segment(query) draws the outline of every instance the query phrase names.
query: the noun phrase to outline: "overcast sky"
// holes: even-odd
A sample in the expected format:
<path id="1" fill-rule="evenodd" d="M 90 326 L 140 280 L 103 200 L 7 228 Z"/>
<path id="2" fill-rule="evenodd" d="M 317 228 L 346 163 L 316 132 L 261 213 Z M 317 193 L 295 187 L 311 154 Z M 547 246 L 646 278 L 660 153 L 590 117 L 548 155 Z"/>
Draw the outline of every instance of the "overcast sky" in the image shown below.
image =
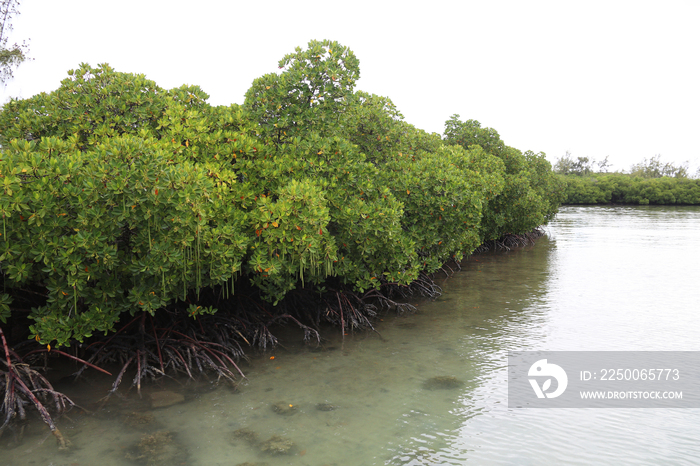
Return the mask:
<path id="1" fill-rule="evenodd" d="M 391 98 L 408 122 L 427 131 L 443 133 L 445 121 L 454 113 L 496 129 L 507 144 L 522 150 L 544 151 L 552 162 L 569 151 L 573 157 L 604 158 L 608 155 L 614 170 L 629 169 L 631 164 L 660 154 L 663 161 L 679 163 L 689 160 L 693 173 L 700 163 L 700 144 L 696 140 L 700 125 L 700 0 L 570 1 L 429 1 L 412 4 L 404 1 L 237 1 L 119 0 L 22 0 L 10 42 L 30 38 L 32 62 L 22 63 L 11 83 L 0 92 L 0 101 L 55 90 L 68 71 L 83 62 L 91 64 L 108 63 L 118 71 L 144 74 L 165 89 L 187 84 L 198 85 L 209 94 L 211 105 L 241 103 L 253 79 L 277 70 L 277 60 L 313 39 L 335 39 L 353 50 L 360 60 L 361 74 L 357 89 Z"/>

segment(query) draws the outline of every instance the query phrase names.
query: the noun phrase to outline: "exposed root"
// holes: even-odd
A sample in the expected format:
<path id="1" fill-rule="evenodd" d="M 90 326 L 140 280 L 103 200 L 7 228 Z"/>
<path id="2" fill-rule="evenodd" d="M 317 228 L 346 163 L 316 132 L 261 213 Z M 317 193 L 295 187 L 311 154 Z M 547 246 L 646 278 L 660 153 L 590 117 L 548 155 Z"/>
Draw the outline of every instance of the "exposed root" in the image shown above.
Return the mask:
<path id="1" fill-rule="evenodd" d="M 421 273 L 417 280 L 414 281 L 410 286 L 415 289 L 419 292 L 421 296 L 430 298 L 434 299 L 442 295 L 442 291 L 441 287 L 434 282 L 431 277 L 423 273 Z"/>
<path id="2" fill-rule="evenodd" d="M 362 329 L 374 329 L 371 322 L 370 318 L 376 316 L 376 306 L 363 299 L 353 292 L 336 290 L 332 290 L 324 295 L 322 299 L 322 303 L 319 307 L 323 313 L 323 320 L 340 326 L 342 334 L 345 335 L 347 331 L 352 331 Z"/>
<path id="3" fill-rule="evenodd" d="M 68 397 L 59 392 L 55 391 L 47 379 L 28 365 L 13 351 L 9 349 L 3 332 L 0 327 L 0 336 L 2 340 L 5 357 L 4 362 L 5 370 L 0 370 L 0 393 L 4 393 L 3 401 L 0 407 L 0 413 L 4 414 L 4 420 L 0 428 L 0 436 L 13 419 L 19 416 L 20 421 L 26 419 L 26 412 L 25 405 L 32 403 L 57 440 L 59 450 L 65 450 L 69 448 L 71 442 L 65 438 L 55 424 L 45 404 L 54 408 L 55 414 L 60 416 L 75 405 Z"/>
<path id="4" fill-rule="evenodd" d="M 147 379 L 152 380 L 170 374 L 183 374 L 194 380 L 197 374 L 207 377 L 210 372 L 217 376 L 217 382 L 225 380 L 235 387 L 239 376 L 245 377 L 235 361 L 245 357 L 242 348 L 235 337 L 239 336 L 246 341 L 238 329 L 239 325 L 232 319 L 224 314 L 208 315 L 201 316 L 196 320 L 182 314 L 164 313 L 157 320 L 144 313 L 130 322 L 118 332 L 108 338 L 96 341 L 87 348 L 92 354 L 88 362 L 98 364 L 117 361 L 122 367 L 110 391 L 103 400 L 103 404 L 117 391 L 128 368 L 135 366 L 136 371 L 131 386 L 136 388 L 139 395 L 142 382 Z M 76 377 L 82 373 L 82 369 L 76 373 Z"/>
<path id="5" fill-rule="evenodd" d="M 510 250 L 515 248 L 527 246 L 535 243 L 535 240 L 545 234 L 544 230 L 538 228 L 528 233 L 520 234 L 507 234 L 500 238 L 495 240 L 487 241 L 475 249 L 474 253 L 483 253 L 492 250 Z"/>

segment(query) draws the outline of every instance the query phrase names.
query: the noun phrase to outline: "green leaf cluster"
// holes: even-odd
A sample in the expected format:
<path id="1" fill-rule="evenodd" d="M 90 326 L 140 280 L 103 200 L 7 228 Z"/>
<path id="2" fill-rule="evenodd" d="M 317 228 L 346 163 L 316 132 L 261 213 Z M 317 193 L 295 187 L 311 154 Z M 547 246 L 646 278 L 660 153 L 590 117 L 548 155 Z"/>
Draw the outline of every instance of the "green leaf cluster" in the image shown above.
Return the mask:
<path id="1" fill-rule="evenodd" d="M 483 128 L 477 120 L 459 121 L 459 115 L 454 115 L 446 122 L 445 137 L 446 142 L 466 148 L 479 147 L 502 161 L 505 168 L 503 176 L 503 190 L 491 190 L 487 199 L 488 205 L 485 209 L 481 229 L 481 236 L 484 241 L 497 239 L 507 234 L 522 234 L 527 233 L 546 223 L 554 217 L 564 197 L 564 183 L 552 173 L 552 166 L 545 158 L 545 153 L 522 152 L 505 144 L 496 130 L 489 128 Z"/>
<path id="2" fill-rule="evenodd" d="M 0 209 L 3 219 L 3 235 L 0 239 L 0 255 L 6 280 L 12 288 L 39 282 L 46 291 L 46 303 L 32 310 L 31 318 L 36 322 L 30 330 L 42 341 L 56 341 L 62 346 L 73 338 L 81 340 L 96 331 L 109 332 L 122 313 L 141 310 L 153 313 L 179 297 L 185 299 L 190 291 L 233 280 L 240 271 L 249 240 L 243 233 L 244 214 L 220 201 L 221 191 L 204 168 L 187 161 L 174 162 L 170 151 L 155 140 L 119 135 L 85 151 L 78 150 L 74 144 L 54 137 L 43 137 L 40 142 L 14 140 L 3 151 L 0 167 L 3 194 L 0 200 Z"/>
<path id="3" fill-rule="evenodd" d="M 564 189 L 542 154 L 524 153 L 504 145 L 497 133 L 471 120 L 463 123 L 456 116 L 448 121 L 445 137 L 427 133 L 406 123 L 390 99 L 354 90 L 360 63 L 350 49 L 332 41 L 313 41 L 279 61 L 280 71 L 254 80 L 243 105 L 211 107 L 204 92 L 194 85 L 164 90 L 144 76 L 117 72 L 105 64 L 94 68 L 84 64 L 72 71 L 56 91 L 8 103 L 0 113 L 0 209 L 3 219 L 0 256 L 6 294 L 0 295 L 0 319 L 6 319 L 26 288 L 45 298 L 30 310 L 32 336 L 45 343 L 56 341 L 59 346 L 113 329 L 121 315 L 156 311 L 183 303 L 193 317 L 216 310 L 200 299 L 200 291 L 215 287 L 228 297 L 242 279 L 275 305 L 296 288 L 342 287 L 362 292 L 391 284 L 408 285 L 423 272 L 432 273 L 449 260 L 459 260 L 485 241 L 510 233 L 528 232 L 551 219 Z"/>

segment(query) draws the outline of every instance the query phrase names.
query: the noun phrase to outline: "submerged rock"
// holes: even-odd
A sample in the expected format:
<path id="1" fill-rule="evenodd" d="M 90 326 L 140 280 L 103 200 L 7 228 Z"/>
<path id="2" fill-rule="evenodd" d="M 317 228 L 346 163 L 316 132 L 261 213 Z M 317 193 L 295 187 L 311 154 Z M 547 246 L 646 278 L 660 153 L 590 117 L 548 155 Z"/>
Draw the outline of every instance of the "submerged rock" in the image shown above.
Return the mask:
<path id="1" fill-rule="evenodd" d="M 184 402 L 185 400 L 184 395 L 168 390 L 163 391 L 155 392 L 150 393 L 150 397 L 151 403 L 152 408 L 161 408 Z"/>
<path id="2" fill-rule="evenodd" d="M 462 387 L 465 383 L 452 376 L 437 376 L 429 379 L 424 382 L 423 387 L 425 389 L 431 390 L 446 389 L 456 389 Z"/>
<path id="3" fill-rule="evenodd" d="M 268 440 L 260 444 L 260 448 L 262 452 L 276 454 L 280 455 L 285 454 L 289 454 L 291 450 L 294 446 L 294 442 L 288 439 L 281 436 L 275 435 Z"/>
<path id="4" fill-rule="evenodd" d="M 272 404 L 272 410 L 276 413 L 282 415 L 293 415 L 298 411 L 295 405 L 282 401 Z"/>
<path id="5" fill-rule="evenodd" d="M 233 438 L 239 440 L 243 440 L 251 444 L 258 444 L 258 433 L 250 429 L 246 428 L 240 428 L 233 432 Z"/>
<path id="6" fill-rule="evenodd" d="M 141 440 L 132 450 L 125 455 L 127 459 L 134 460 L 145 464 L 149 466 L 164 466 L 182 463 L 187 457 L 186 452 L 181 445 L 174 441 L 172 433 L 167 431 L 161 431 L 150 435 L 143 436 Z"/>
<path id="7" fill-rule="evenodd" d="M 327 403 L 320 403 L 316 405 L 316 409 L 320 411 L 332 411 L 338 409 L 338 406 Z"/>

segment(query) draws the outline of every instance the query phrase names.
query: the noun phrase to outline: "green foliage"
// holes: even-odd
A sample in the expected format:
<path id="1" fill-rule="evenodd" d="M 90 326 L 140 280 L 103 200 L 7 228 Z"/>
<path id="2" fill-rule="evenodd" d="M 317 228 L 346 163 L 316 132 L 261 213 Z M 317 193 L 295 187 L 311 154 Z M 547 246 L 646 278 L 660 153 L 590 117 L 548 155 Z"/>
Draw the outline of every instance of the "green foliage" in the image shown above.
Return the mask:
<path id="1" fill-rule="evenodd" d="M 601 171 L 597 172 L 593 169 L 594 161 L 579 157 L 575 163 L 567 153 L 565 157 L 560 158 L 555 165 L 555 171 L 566 186 L 563 204 L 607 204 L 612 203 L 645 205 L 650 204 L 698 204 L 700 199 L 697 180 L 688 180 L 688 166 L 687 162 L 678 166 L 661 162 L 659 155 L 633 165 L 629 174 L 619 173 L 603 173 L 602 171 L 608 166 L 607 159 L 597 164 Z"/>
<path id="2" fill-rule="evenodd" d="M 565 156 L 558 159 L 553 167 L 553 171 L 558 174 L 565 175 L 570 175 L 585 176 L 596 172 L 595 167 L 596 165 L 598 168 L 597 172 L 606 172 L 611 165 L 608 160 L 608 156 L 603 160 L 597 163 L 594 159 L 590 159 L 587 157 L 579 157 L 575 160 L 571 157 L 569 152 L 567 151 Z"/>
<path id="3" fill-rule="evenodd" d="M 35 322 L 30 331 L 43 342 L 56 340 L 59 347 L 74 338 L 80 341 L 95 331 L 109 332 L 122 313 L 140 310 L 152 313 L 178 298 L 185 300 L 190 291 L 232 280 L 240 272 L 248 241 L 241 229 L 245 216 L 226 201 L 227 192 L 215 185 L 202 168 L 185 161 L 173 164 L 169 151 L 154 140 L 126 136 L 109 139 L 88 151 L 80 151 L 71 143 L 55 138 L 44 138 L 40 141 L 12 141 L 4 152 L 0 164 L 3 186 L 0 208 L 3 218 L 3 238 L 0 242 L 0 259 L 5 265 L 5 279 L 10 288 L 39 283 L 47 290 L 46 304 L 33 310 L 31 317 Z"/>
<path id="4" fill-rule="evenodd" d="M 0 136 L 0 144 L 4 146 L 13 139 L 39 140 L 43 137 L 55 137 L 69 141 L 82 150 L 101 143 L 104 138 L 114 137 L 124 134 L 139 134 L 143 136 L 157 136 L 157 123 L 166 107 L 167 93 L 142 75 L 117 73 L 105 63 L 94 69 L 84 63 L 76 70 L 70 70 L 58 89 L 50 94 L 42 93 L 25 100 L 11 100 L 0 114 L 0 126 L 3 130 Z"/>
<path id="5" fill-rule="evenodd" d="M 632 165 L 630 172 L 631 176 L 642 178 L 660 178 L 664 177 L 681 178 L 688 178 L 688 161 L 677 166 L 672 163 L 662 163 L 661 156 L 657 155 L 648 160 L 645 158 L 642 162 Z M 588 176 L 597 173 L 606 173 L 608 168 L 612 165 L 608 163 L 608 157 L 599 162 L 587 157 L 579 157 L 575 161 L 567 151 L 566 155 L 558 159 L 554 167 L 554 172 L 561 175 L 565 175 Z M 594 166 L 598 167 L 597 171 Z"/>
<path id="6" fill-rule="evenodd" d="M 277 302 L 301 276 L 314 283 L 320 283 L 326 276 L 337 275 L 343 282 L 361 290 L 379 286 L 378 278 L 389 272 L 405 268 L 407 250 L 411 250 L 400 230 L 401 206 L 387 189 L 376 183 L 379 172 L 353 145 L 340 137 L 326 138 L 313 133 L 304 138 L 294 138 L 281 145 L 272 140 L 265 141 L 247 158 L 238 157 L 235 167 L 244 177 L 260 212 L 251 216 L 257 221 L 252 225 L 256 232 L 272 221 L 301 228 L 285 236 L 277 231 L 260 239 L 269 241 L 273 238 L 289 241 L 304 247 L 296 252 L 308 256 L 308 260 L 299 257 L 299 266 L 272 267 L 281 248 L 277 242 L 266 246 L 268 265 L 261 268 L 275 271 L 274 276 L 267 273 L 256 281 L 262 289 L 272 290 L 263 284 L 263 279 L 281 281 L 284 274 L 286 284 L 271 300 Z M 303 194 L 291 194 L 291 188 L 301 190 Z M 288 256 L 288 260 L 297 261 L 296 256 Z M 259 270 L 260 266 L 256 263 L 253 270 Z"/>
<path id="7" fill-rule="evenodd" d="M 631 167 L 630 172 L 632 175 L 644 178 L 659 178 L 663 177 L 684 178 L 688 178 L 688 161 L 676 167 L 673 163 L 663 163 L 658 154 L 647 161 L 646 157 L 641 163 L 635 164 Z"/>
<path id="8" fill-rule="evenodd" d="M 6 84 L 9 80 L 13 78 L 13 72 L 16 67 L 27 59 L 28 47 L 25 42 L 21 45 L 15 44 L 7 49 L 8 35 L 12 28 L 12 17 L 20 13 L 17 9 L 20 2 L 17 0 L 0 0 L 0 84 Z"/>
<path id="9" fill-rule="evenodd" d="M 333 236 L 327 231 L 330 218 L 328 206 L 322 191 L 307 178 L 300 181 L 292 179 L 287 185 L 281 186 L 274 199 L 270 196 L 261 196 L 256 202 L 248 218 L 253 224 L 257 238 L 251 248 L 253 252 L 246 267 L 253 276 L 253 283 L 263 291 L 265 295 L 278 301 L 301 280 L 303 286 L 305 280 L 318 285 L 328 276 L 333 274 L 333 262 L 337 260 L 337 248 Z"/>
<path id="10" fill-rule="evenodd" d="M 543 153 L 537 154 L 530 152 L 524 154 L 518 150 L 505 145 L 496 131 L 490 128 L 482 128 L 480 123 L 474 120 L 460 121 L 458 115 L 454 115 L 446 122 L 445 137 L 446 142 L 466 148 L 480 147 L 503 162 L 505 170 L 503 175 L 504 181 L 502 189 L 491 189 L 487 197 L 488 205 L 484 210 L 481 228 L 481 240 L 486 241 L 497 239 L 507 234 L 520 234 L 527 233 L 544 224 L 553 218 L 563 197 L 564 184 L 554 177 L 550 164 L 546 160 Z"/>
<path id="11" fill-rule="evenodd" d="M 415 139 L 417 132 L 413 127 L 403 122 L 403 117 L 391 100 L 385 97 L 358 91 L 352 97 L 352 104 L 348 108 L 343 118 L 341 131 L 344 137 L 357 146 L 360 151 L 368 157 L 369 161 L 376 165 L 380 165 L 386 160 L 399 152 L 407 150 L 407 144 L 410 146 L 414 145 L 407 138 Z"/>
<path id="12" fill-rule="evenodd" d="M 557 175 L 561 177 L 562 182 L 566 183 L 566 190 L 565 188 L 566 197 L 564 203 L 569 204 L 597 204 L 610 203 L 612 198 L 612 193 L 615 187 L 614 184 L 606 183 L 604 184 L 596 178 L 572 177 L 565 178 L 561 175 Z"/>
<path id="13" fill-rule="evenodd" d="M 27 48 L 25 44 L 21 46 L 16 44 L 11 49 L 5 49 L 0 43 L 0 84 L 5 84 L 14 77 L 13 69 L 23 62 L 27 59 Z"/>
<path id="14" fill-rule="evenodd" d="M 279 68 L 283 70 L 281 74 L 271 73 L 255 80 L 246 94 L 245 105 L 252 119 L 258 123 L 260 135 L 278 143 L 294 137 L 311 133 L 317 133 L 324 136 L 334 134 L 337 130 L 339 118 L 347 106 L 355 83 L 359 77 L 359 61 L 350 49 L 335 41 L 310 41 L 306 50 L 297 47 L 294 53 L 287 55 L 279 61 Z"/>
<path id="15" fill-rule="evenodd" d="M 467 151 L 460 147 L 443 145 L 434 152 L 416 151 L 415 155 L 400 153 L 392 160 L 387 162 L 383 171 L 385 182 L 405 206 L 405 214 L 402 220 L 402 226 L 416 245 L 419 267 L 431 274 L 451 259 L 461 260 L 464 253 L 469 254 L 481 244 L 479 229 L 484 207 L 491 192 L 500 190 L 502 186 L 502 164 L 498 159 L 487 154 L 478 146 Z"/>
<path id="16" fill-rule="evenodd" d="M 269 74 L 255 81 L 246 95 L 245 108 L 252 119 L 258 123 L 257 131 L 261 146 L 251 159 L 237 161 L 236 168 L 244 174 L 258 196 L 268 196 L 280 202 L 285 196 L 279 191 L 293 180 L 308 184 L 311 179 L 318 188 L 318 208 L 326 204 L 329 218 L 326 225 L 317 221 L 317 236 L 332 235 L 334 242 L 327 241 L 321 251 L 313 251 L 314 261 L 308 262 L 309 270 L 295 272 L 300 276 L 309 275 L 315 284 L 327 276 L 337 274 L 342 282 L 360 290 L 379 287 L 381 278 L 406 283 L 418 274 L 405 272 L 414 251 L 413 246 L 401 230 L 402 206 L 389 191 L 378 182 L 379 170 L 366 159 L 366 155 L 346 139 L 343 122 L 359 102 L 353 95 L 354 82 L 359 78 L 359 62 L 351 51 L 338 43 L 329 41 L 311 41 L 305 51 L 300 48 L 280 61 L 281 74 Z M 290 274 L 296 267 L 288 267 L 285 272 L 287 285 L 279 290 L 290 290 L 295 276 Z M 297 224 L 302 226 L 307 218 L 315 218 L 315 212 L 299 211 Z M 315 260 L 321 260 L 326 265 L 319 269 Z M 319 276 L 317 270 L 323 271 L 324 277 Z M 280 266 L 270 270 L 283 271 Z"/>
<path id="17" fill-rule="evenodd" d="M 500 191 L 502 184 L 503 163 L 478 147 L 469 152 L 460 147 L 445 144 L 437 134 L 428 134 L 404 122 L 402 116 L 388 98 L 357 92 L 354 99 L 354 104 L 346 114 L 342 125 L 347 138 L 358 146 L 378 169 L 380 181 L 403 205 L 404 213 L 400 220 L 402 231 L 414 245 L 415 253 L 406 258 L 411 267 L 400 271 L 404 275 L 387 274 L 387 278 L 399 282 L 406 276 L 413 279 L 419 271 L 434 272 L 448 260 L 461 258 L 475 249 L 481 242 L 478 232 L 486 199 L 494 191 Z"/>
<path id="18" fill-rule="evenodd" d="M 473 120 L 461 123 L 456 115 L 447 124 L 445 139 L 408 125 L 389 98 L 354 91 L 360 64 L 351 50 L 333 41 L 313 41 L 279 61 L 280 72 L 255 79 L 243 106 L 211 107 L 204 92 L 194 85 L 165 91 L 144 76 L 117 72 L 107 65 L 80 65 L 54 92 L 8 103 L 0 114 L 0 211 L 3 216 L 0 256 L 6 293 L 0 296 L 0 321 L 5 321 L 26 288 L 46 298 L 30 310 L 32 336 L 45 343 L 56 341 L 58 346 L 111 330 L 122 315 L 186 305 L 192 317 L 217 311 L 199 299 L 200 291 L 217 286 L 229 291 L 245 279 L 267 300 L 276 305 L 298 286 L 320 290 L 335 286 L 362 292 L 390 284 L 408 285 L 423 272 L 433 273 L 447 261 L 471 253 L 481 242 L 510 233 L 528 232 L 552 218 L 563 194 L 563 183 L 554 178 L 543 154 L 523 153 L 504 144 L 497 133 Z"/>
<path id="19" fill-rule="evenodd" d="M 700 204 L 700 180 L 664 177 L 660 178 L 643 178 L 632 175 L 617 173 L 597 174 L 587 177 L 561 177 L 566 184 L 566 195 L 564 203 L 569 204 L 605 204 L 614 203 L 618 204 L 659 205 L 672 204 L 695 205 Z"/>
<path id="20" fill-rule="evenodd" d="M 10 305 L 12 303 L 12 299 L 9 294 L 5 293 L 0 295 L 0 322 L 6 323 L 8 318 L 11 316 L 11 312 Z"/>

